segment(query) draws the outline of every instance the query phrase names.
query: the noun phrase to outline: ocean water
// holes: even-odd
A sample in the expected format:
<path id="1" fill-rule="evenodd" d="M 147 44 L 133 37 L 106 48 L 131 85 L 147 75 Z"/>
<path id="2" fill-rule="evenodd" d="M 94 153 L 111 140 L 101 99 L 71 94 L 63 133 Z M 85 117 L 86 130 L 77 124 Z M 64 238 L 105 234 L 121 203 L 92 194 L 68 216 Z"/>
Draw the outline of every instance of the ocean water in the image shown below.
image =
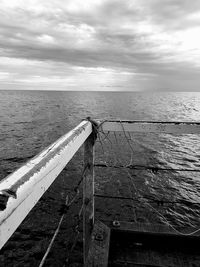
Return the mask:
<path id="1" fill-rule="evenodd" d="M 162 121 L 200 121 L 200 93 L 166 93 L 112 92 L 62 92 L 30 91 L 0 91 L 0 180 L 5 177 L 58 138 L 74 127 L 83 119 L 89 116 L 95 119 L 157 120 Z M 59 219 L 59 208 L 67 191 L 70 195 L 75 180 L 79 177 L 81 172 L 82 156 L 81 151 L 70 164 L 66 172 L 61 174 L 34 209 L 1 252 L 0 259 L 0 266 L 37 266 L 43 255 Z M 164 199 L 175 203 L 157 208 L 156 203 L 152 202 L 153 208 L 158 211 L 156 223 L 164 220 L 159 214 L 164 215 L 174 226 L 182 229 L 197 228 L 200 224 L 200 180 L 198 172 L 164 172 L 154 173 L 150 171 L 131 172 L 141 196 L 148 200 L 155 200 Z M 200 170 L 200 137 L 196 135 L 183 135 L 179 136 L 165 135 L 160 136 L 154 135 L 144 135 L 138 134 L 132 136 L 131 140 L 135 150 L 135 158 L 131 162 L 137 165 Z M 76 222 L 76 214 L 82 197 L 73 209 L 73 220 L 68 218 L 64 223 L 62 235 L 57 242 L 47 261 L 47 266 L 63 266 L 63 261 L 72 243 L 73 236 L 72 230 Z M 115 188 L 119 187 L 118 193 L 122 195 L 128 190 L 127 183 L 119 181 L 113 168 L 110 180 L 104 179 L 110 175 L 100 171 L 99 181 L 97 181 L 97 191 L 116 195 Z M 105 205 L 110 205 L 110 209 L 101 216 L 106 218 L 113 218 L 111 213 L 118 207 L 118 213 L 114 218 L 121 219 L 120 206 L 122 210 L 130 208 L 130 203 L 123 205 L 119 204 L 114 205 L 107 202 L 98 206 L 98 213 L 103 211 Z M 71 262 L 81 261 L 81 238 L 71 256 Z M 109 157 L 109 151 L 101 151 L 100 145 L 97 153 L 99 161 L 106 158 L 100 154 L 106 153 L 107 161 L 111 161 Z M 135 210 L 141 220 L 145 218 L 145 211 L 143 215 L 135 203 Z M 145 206 L 146 212 L 154 214 L 154 210 Z M 108 188 L 108 183 L 112 182 L 113 186 Z M 111 151 L 110 156 L 116 153 Z M 129 154 L 126 161 L 130 160 Z"/>

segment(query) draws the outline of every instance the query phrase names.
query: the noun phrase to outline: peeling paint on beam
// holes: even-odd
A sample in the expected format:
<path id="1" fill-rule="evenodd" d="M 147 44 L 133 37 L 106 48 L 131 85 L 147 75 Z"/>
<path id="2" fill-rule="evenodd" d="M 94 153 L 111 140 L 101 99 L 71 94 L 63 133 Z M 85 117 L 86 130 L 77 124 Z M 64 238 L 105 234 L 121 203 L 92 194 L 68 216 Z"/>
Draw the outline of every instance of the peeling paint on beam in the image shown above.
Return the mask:
<path id="1" fill-rule="evenodd" d="M 200 123 L 198 122 L 166 122 L 144 121 L 106 121 L 101 124 L 101 130 L 105 132 L 112 131 L 117 131 L 124 132 L 122 131 L 133 132 L 156 133 L 182 134 L 200 134 Z"/>
<path id="2" fill-rule="evenodd" d="M 0 207 L 0 248 L 1 248 L 35 205 L 40 198 L 53 182 L 66 165 L 92 132 L 92 124 L 88 121 L 83 121 L 74 129 L 62 137 L 24 165 L 13 173 L 0 182 L 0 200 L 5 202 Z"/>

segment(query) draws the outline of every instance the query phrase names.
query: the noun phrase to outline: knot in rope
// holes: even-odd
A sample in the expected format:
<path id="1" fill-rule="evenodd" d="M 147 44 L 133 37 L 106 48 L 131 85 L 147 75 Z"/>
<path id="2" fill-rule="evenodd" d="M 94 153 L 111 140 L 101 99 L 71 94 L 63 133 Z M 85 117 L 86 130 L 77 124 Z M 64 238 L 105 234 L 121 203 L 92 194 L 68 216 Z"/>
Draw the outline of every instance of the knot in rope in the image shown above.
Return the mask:
<path id="1" fill-rule="evenodd" d="M 91 119 L 91 117 L 87 117 L 86 119 L 92 124 L 92 131 L 93 141 L 94 143 L 97 138 L 99 125 L 96 121 Z"/>
<path id="2" fill-rule="evenodd" d="M 62 216 L 62 214 L 66 214 L 68 212 L 69 208 L 69 206 L 65 204 L 62 204 L 59 210 L 59 212 Z"/>

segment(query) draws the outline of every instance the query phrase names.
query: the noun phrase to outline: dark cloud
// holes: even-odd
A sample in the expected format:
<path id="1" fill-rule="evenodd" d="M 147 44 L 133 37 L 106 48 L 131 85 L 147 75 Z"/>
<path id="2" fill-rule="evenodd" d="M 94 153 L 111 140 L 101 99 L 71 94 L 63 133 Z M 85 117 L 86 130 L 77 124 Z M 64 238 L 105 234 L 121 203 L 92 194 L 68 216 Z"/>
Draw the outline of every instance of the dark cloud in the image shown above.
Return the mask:
<path id="1" fill-rule="evenodd" d="M 88 75 L 88 68 L 92 69 L 93 75 L 99 76 L 99 68 L 103 68 L 106 76 L 106 68 L 112 70 L 109 77 L 120 76 L 122 80 L 127 78 L 127 83 L 135 79 L 146 81 L 150 80 L 157 84 L 169 80 L 182 85 L 181 77 L 191 83 L 199 81 L 198 74 L 199 69 L 200 41 L 197 35 L 200 19 L 200 1 L 192 3 L 187 0 L 150 0 L 130 1 L 112 0 L 80 1 L 76 0 L 63 3 L 61 0 L 45 0 L 41 2 L 35 0 L 19 5 L 14 1 L 5 2 L 0 3 L 0 55 L 5 62 L 4 67 L 9 74 L 9 63 L 10 65 L 10 72 L 17 73 L 17 66 L 12 69 L 12 60 L 18 64 L 16 59 L 26 60 L 30 63 L 29 74 L 26 74 L 29 79 L 34 75 L 35 68 L 39 68 L 42 76 L 51 76 L 51 69 L 45 70 L 47 65 L 42 63 L 49 62 L 55 72 L 55 63 L 58 67 L 57 76 L 63 76 L 63 63 L 71 76 L 76 75 L 74 68 L 84 67 Z M 18 70 L 18 75 L 13 74 L 17 82 L 17 77 L 22 80 L 23 74 Z M 1 77 L 7 77 L 5 73 Z M 142 82 L 147 86 L 148 82 Z M 11 59 L 6 62 L 5 58 Z"/>

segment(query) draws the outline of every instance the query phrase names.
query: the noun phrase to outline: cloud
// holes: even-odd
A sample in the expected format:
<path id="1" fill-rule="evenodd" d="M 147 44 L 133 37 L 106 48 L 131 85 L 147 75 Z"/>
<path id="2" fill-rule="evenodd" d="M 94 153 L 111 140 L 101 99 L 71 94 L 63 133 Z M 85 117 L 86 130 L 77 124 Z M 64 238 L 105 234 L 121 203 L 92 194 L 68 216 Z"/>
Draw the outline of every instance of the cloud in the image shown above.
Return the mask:
<path id="1" fill-rule="evenodd" d="M 13 87 L 19 85 L 26 88 L 27 84 L 32 84 L 31 88 L 38 86 L 57 87 L 64 88 L 63 84 L 78 87 L 82 85 L 94 88 L 96 83 L 97 88 L 110 88 L 115 86 L 119 88 L 150 89 L 167 84 L 176 90 L 178 86 L 185 91 L 190 85 L 194 90 L 198 90 L 200 59 L 200 7 L 199 0 L 192 3 L 188 0 L 148 0 L 128 0 L 124 1 L 118 0 L 70 0 L 66 1 L 56 0 L 8 0 L 1 0 L 0 5 L 0 32 L 1 80 L 0 86 L 3 88 L 12 81 Z M 185 88 L 181 80 L 187 80 L 187 88 Z"/>

